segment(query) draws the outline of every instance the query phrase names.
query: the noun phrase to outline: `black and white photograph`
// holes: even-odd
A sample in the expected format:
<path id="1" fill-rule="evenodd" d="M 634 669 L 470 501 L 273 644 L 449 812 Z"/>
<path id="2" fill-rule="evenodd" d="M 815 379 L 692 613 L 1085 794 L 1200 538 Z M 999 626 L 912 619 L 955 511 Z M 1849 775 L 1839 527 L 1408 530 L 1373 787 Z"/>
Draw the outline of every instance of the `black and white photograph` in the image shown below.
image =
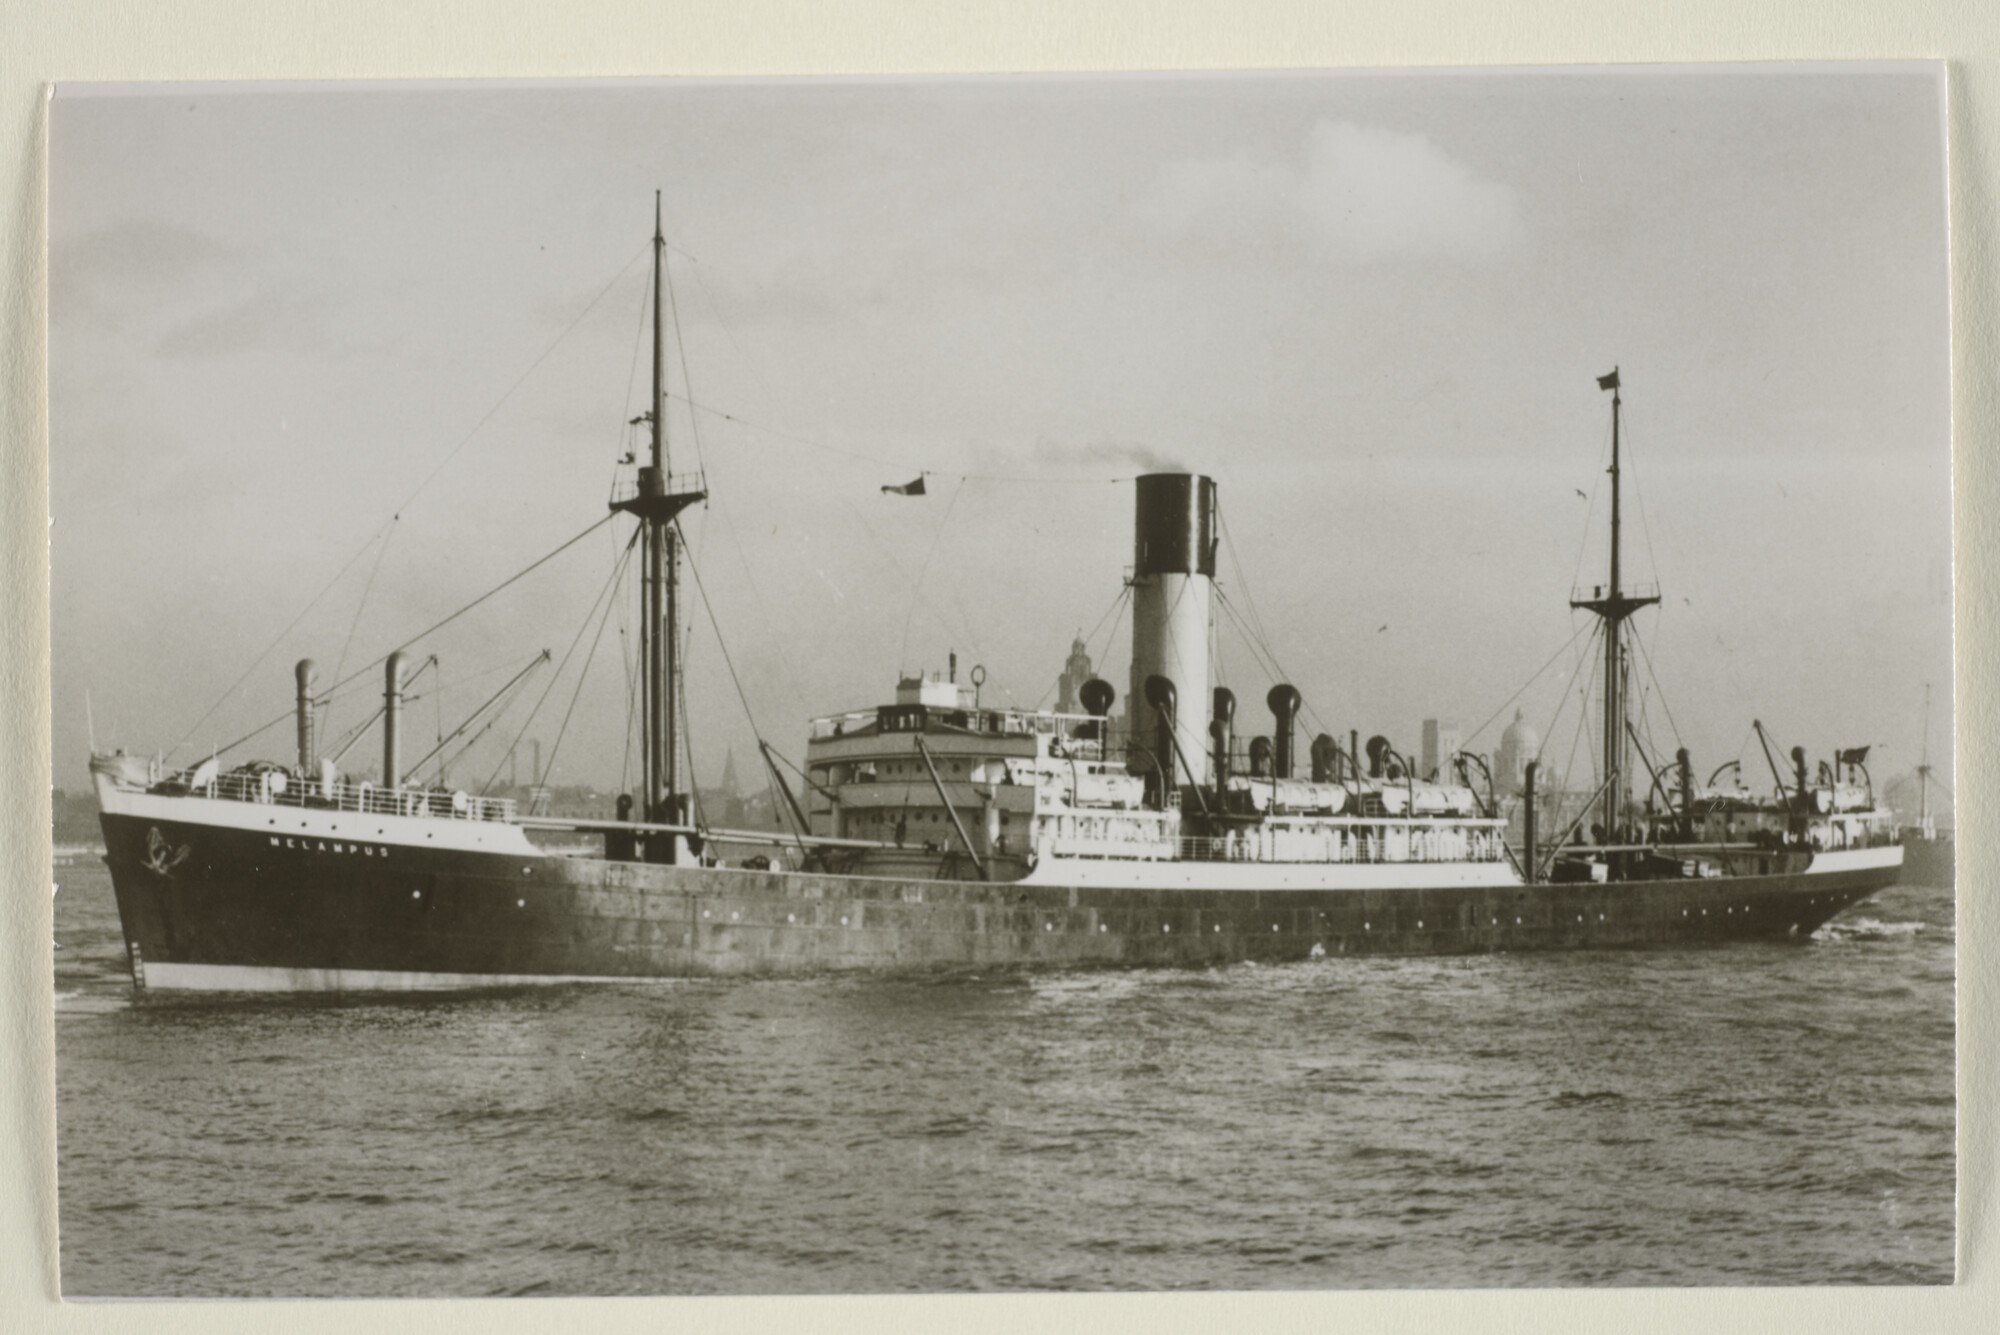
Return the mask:
<path id="1" fill-rule="evenodd" d="M 1943 64 L 1911 62 L 1123 75 L 57 86 L 48 116 L 48 437 L 57 1195 L 63 1295 L 115 1299 L 1951 1285 L 1957 1163 L 1951 295 Z"/>

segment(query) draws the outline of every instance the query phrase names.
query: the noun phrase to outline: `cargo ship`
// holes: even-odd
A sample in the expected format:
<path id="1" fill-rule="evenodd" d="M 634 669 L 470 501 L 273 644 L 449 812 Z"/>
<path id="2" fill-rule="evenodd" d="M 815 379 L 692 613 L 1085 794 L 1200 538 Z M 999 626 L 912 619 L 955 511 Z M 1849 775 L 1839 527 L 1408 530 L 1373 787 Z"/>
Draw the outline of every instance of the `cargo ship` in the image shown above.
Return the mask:
<path id="1" fill-rule="evenodd" d="M 1211 680 L 1209 653 L 1218 484 L 1196 473 L 1153 473 L 1135 480 L 1130 674 L 1124 696 L 1099 677 L 1082 684 L 1077 711 L 992 708 L 955 672 L 898 680 L 893 701 L 811 722 L 800 794 L 784 787 L 790 834 L 714 828 L 693 809 L 680 767 L 679 515 L 706 495 L 704 481 L 668 467 L 661 306 L 665 242 L 655 214 L 650 455 L 609 503 L 642 551 L 639 788 L 601 818 L 536 816 L 510 800 L 427 786 L 411 777 L 399 750 L 407 656 L 384 660 L 380 781 L 357 780 L 317 748 L 313 665 L 297 667 L 297 756 L 224 768 L 219 756 L 183 770 L 121 753 L 91 758 L 109 864 L 136 989 L 370 991 L 855 970 L 1169 966 L 1800 938 L 1898 878 L 1903 850 L 1855 752 L 1809 773 L 1802 749 L 1768 795 L 1695 784 L 1688 753 L 1654 767 L 1627 720 L 1627 620 L 1658 593 L 1625 585 L 1619 562 L 1618 373 L 1598 380 L 1612 396 L 1610 568 L 1606 582 L 1574 592 L 1570 604 L 1599 618 L 1603 642 L 1601 783 L 1572 819 L 1538 821 L 1535 764 L 1528 765 L 1522 811 L 1510 814 L 1479 756 L 1459 751 L 1423 775 L 1383 737 L 1300 736 L 1301 693 L 1283 682 L 1266 692 L 1270 729 L 1244 728 L 1233 692 Z M 529 836 L 547 830 L 590 841 L 584 852 L 548 850 Z"/>

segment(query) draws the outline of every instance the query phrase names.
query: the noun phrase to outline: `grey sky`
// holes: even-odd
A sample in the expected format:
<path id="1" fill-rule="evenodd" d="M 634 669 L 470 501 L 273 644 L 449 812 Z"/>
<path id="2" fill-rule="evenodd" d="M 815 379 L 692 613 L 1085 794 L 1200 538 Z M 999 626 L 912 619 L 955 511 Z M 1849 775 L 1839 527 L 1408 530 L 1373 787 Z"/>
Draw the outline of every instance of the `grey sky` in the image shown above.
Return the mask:
<path id="1" fill-rule="evenodd" d="M 1129 552 L 1130 489 L 1107 480 L 1174 463 L 1216 475 L 1240 570 L 1224 555 L 1224 595 L 1257 616 L 1320 721 L 1414 745 L 1424 715 L 1481 724 L 1580 626 L 1566 595 L 1601 570 L 1609 403 L 1591 377 L 1622 365 L 1630 449 L 1627 569 L 1663 585 L 1664 607 L 1640 622 L 1674 724 L 1705 768 L 1740 754 L 1753 715 L 1790 746 L 1880 745 L 1878 777 L 1915 763 L 1925 681 L 1936 685 L 1932 760 L 1949 765 L 1950 531 L 1944 191 L 1936 71 L 1662 71 L 318 90 L 64 91 L 51 121 L 52 636 L 56 783 L 82 784 L 88 687 L 99 744 L 149 751 L 177 742 L 351 557 L 355 563 L 180 755 L 230 740 L 287 707 L 294 658 L 358 667 L 596 520 L 645 381 L 637 351 L 652 189 L 665 190 L 677 311 L 693 398 L 717 412 L 672 414 L 676 466 L 704 464 L 716 501 L 689 526 L 696 559 L 765 735 L 796 757 L 806 717 L 883 699 L 898 669 L 983 661 L 1001 698 L 1043 700 L 1070 644 L 1112 605 Z M 614 538 L 602 534 L 432 642 L 449 692 L 445 727 L 540 647 L 563 653 L 610 567 Z M 554 779 L 615 783 L 624 695 L 613 621 Z M 689 693 L 698 771 L 712 779 L 729 744 L 746 773 L 751 735 L 698 610 Z M 1268 682 L 1224 621 L 1222 666 L 1251 701 Z M 1544 676 L 1519 705 L 1546 732 L 1568 671 Z M 571 691 L 565 676 L 532 733 L 552 742 Z M 922 501 L 880 495 L 921 468 L 935 473 Z M 452 777 L 473 783 L 497 765 L 490 743 Z M 373 675 L 333 726 L 363 717 Z M 1575 701 L 1549 746 L 1567 759 Z M 1100 669 L 1122 683 L 1123 635 Z M 402 506 L 385 551 L 367 543 Z M 251 753 L 285 755 L 282 727 Z"/>

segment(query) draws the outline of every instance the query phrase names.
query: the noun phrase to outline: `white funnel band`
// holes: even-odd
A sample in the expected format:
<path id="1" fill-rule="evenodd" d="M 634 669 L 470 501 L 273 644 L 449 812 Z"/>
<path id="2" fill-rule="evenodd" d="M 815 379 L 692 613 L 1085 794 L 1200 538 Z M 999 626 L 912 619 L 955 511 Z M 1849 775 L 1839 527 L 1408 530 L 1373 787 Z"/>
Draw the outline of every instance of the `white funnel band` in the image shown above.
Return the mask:
<path id="1" fill-rule="evenodd" d="M 1203 707 L 1209 696 L 1208 650 L 1211 582 L 1206 575 L 1162 573 L 1135 577 L 1132 586 L 1132 643 L 1131 688 L 1127 696 L 1132 740 L 1152 749 L 1159 734 L 1157 713 L 1145 700 L 1145 681 L 1156 674 L 1174 682 L 1178 699 L 1174 731 L 1184 765 L 1171 756 L 1156 757 L 1162 768 L 1173 765 L 1180 782 L 1211 783 L 1207 711 Z"/>

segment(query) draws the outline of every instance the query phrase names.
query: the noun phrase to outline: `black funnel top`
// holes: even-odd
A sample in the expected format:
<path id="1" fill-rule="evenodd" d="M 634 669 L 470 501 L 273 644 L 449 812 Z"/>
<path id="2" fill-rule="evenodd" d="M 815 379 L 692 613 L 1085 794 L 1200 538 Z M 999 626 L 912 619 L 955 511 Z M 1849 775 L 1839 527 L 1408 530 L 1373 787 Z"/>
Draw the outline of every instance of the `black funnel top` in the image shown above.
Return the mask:
<path id="1" fill-rule="evenodd" d="M 1136 481 L 1135 540 L 1134 573 L 1138 577 L 1160 573 L 1198 573 L 1212 578 L 1215 572 L 1215 483 L 1208 477 L 1189 474 L 1167 473 L 1142 475 Z"/>

